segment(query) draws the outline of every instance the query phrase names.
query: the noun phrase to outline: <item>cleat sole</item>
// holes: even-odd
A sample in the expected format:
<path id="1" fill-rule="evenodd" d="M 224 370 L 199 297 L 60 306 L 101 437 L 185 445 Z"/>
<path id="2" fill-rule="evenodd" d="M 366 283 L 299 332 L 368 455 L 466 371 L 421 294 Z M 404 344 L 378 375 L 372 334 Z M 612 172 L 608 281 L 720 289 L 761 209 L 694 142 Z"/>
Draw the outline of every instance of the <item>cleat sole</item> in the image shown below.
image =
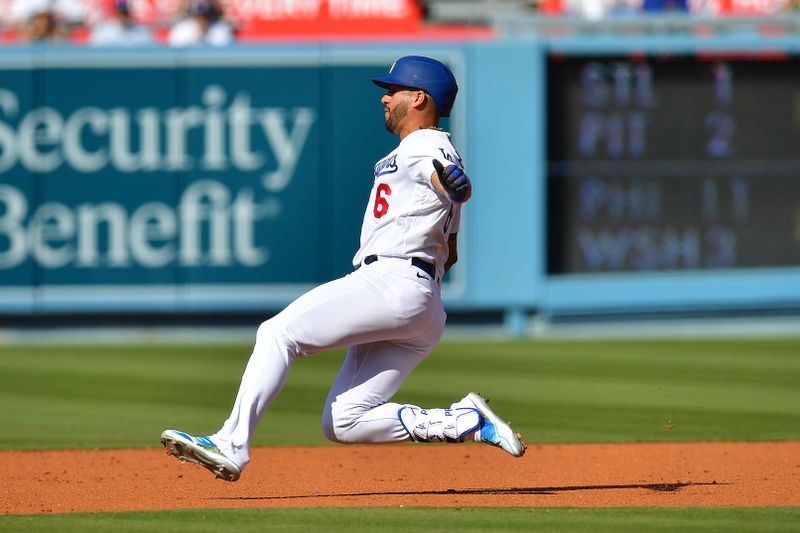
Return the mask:
<path id="1" fill-rule="evenodd" d="M 208 470 L 218 478 L 231 482 L 235 481 L 239 479 L 240 472 L 231 470 L 231 468 L 226 465 L 216 462 L 202 452 L 197 450 L 188 444 L 170 436 L 162 436 L 161 443 L 167 450 L 168 455 L 172 455 L 184 463 L 189 462 L 200 466 Z"/>

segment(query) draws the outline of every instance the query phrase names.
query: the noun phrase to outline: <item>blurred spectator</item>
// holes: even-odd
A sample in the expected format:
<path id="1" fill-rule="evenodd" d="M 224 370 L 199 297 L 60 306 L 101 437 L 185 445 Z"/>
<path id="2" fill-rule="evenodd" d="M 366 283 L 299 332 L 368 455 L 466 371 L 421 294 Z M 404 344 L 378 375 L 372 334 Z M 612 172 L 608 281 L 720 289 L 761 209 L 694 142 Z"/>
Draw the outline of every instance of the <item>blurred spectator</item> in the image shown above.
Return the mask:
<path id="1" fill-rule="evenodd" d="M 154 43 L 152 31 L 147 27 L 136 23 L 132 17 L 128 0 L 116 0 L 114 6 L 113 17 L 95 27 L 90 35 L 90 44 L 97 46 L 143 46 Z"/>
<path id="2" fill-rule="evenodd" d="M 0 30 L 6 30 L 12 27 L 14 22 L 12 18 L 12 8 L 15 0 L 0 0 Z"/>
<path id="3" fill-rule="evenodd" d="M 687 0 L 643 0 L 641 11 L 645 13 L 688 13 L 689 9 Z"/>
<path id="4" fill-rule="evenodd" d="M 563 0 L 563 9 L 565 13 L 577 15 L 584 17 L 590 20 L 597 20 L 607 17 L 614 17 L 635 15 L 640 8 L 641 0 Z"/>
<path id="5" fill-rule="evenodd" d="M 79 27 L 83 24 L 86 5 L 85 0 L 15 0 L 11 2 L 6 2 L 5 8 L 7 12 L 3 13 L 3 18 L 12 24 L 20 41 L 31 43 L 57 43 L 64 42 L 73 28 Z"/>
<path id="6" fill-rule="evenodd" d="M 85 2 L 78 0 L 15 0 L 11 6 L 10 11 L 10 19 L 19 26 L 29 25 L 36 16 L 42 13 L 51 13 L 57 22 L 61 22 L 70 27 L 79 25 L 83 23 L 86 9 Z"/>
<path id="7" fill-rule="evenodd" d="M 177 22 L 170 31 L 168 37 L 169 44 L 173 46 L 187 46 L 204 44 L 215 46 L 222 46 L 230 44 L 234 41 L 234 33 L 231 27 L 222 16 L 222 10 L 219 3 L 202 0 L 196 0 L 188 4 L 188 17 Z"/>
<path id="8" fill-rule="evenodd" d="M 46 9 L 35 13 L 30 18 L 22 33 L 22 40 L 29 43 L 52 44 L 61 42 L 65 40 L 65 34 L 60 26 L 55 12 Z"/>

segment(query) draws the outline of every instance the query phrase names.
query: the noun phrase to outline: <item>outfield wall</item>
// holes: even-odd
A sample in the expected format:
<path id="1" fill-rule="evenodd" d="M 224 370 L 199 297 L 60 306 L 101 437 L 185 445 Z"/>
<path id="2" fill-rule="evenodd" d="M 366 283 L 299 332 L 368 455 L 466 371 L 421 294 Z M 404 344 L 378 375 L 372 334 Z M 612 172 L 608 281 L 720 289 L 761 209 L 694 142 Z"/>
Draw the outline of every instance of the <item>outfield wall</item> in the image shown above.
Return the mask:
<path id="1" fill-rule="evenodd" d="M 449 44 L 252 46 L 215 50 L 0 49 L 0 312 L 7 315 L 116 312 L 166 313 L 277 310 L 306 289 L 348 271 L 376 162 L 397 143 L 382 127 L 381 92 L 369 82 L 401 54 L 416 53 L 440 57 L 451 65 L 461 84 L 460 98 L 447 124 L 474 180 L 476 190 L 462 221 L 460 262 L 444 283 L 448 308 L 462 311 L 503 310 L 514 328 L 533 310 L 549 316 L 619 312 L 796 309 L 800 306 L 800 163 L 749 138 L 770 138 L 775 122 L 759 118 L 759 102 L 750 101 L 761 89 L 776 86 L 777 116 L 800 116 L 800 96 L 780 88 L 782 81 L 749 67 L 769 58 L 783 72 L 800 72 L 794 54 L 800 48 L 794 40 L 726 39 L 676 37 L 536 40 Z M 712 73 L 717 109 L 682 109 L 674 102 L 704 100 L 690 80 L 664 78 L 682 70 L 664 59 L 676 56 Z M 669 147 L 681 148 L 681 123 L 702 113 L 708 150 L 673 158 Z M 779 126 L 788 151 L 800 139 L 800 118 Z"/>

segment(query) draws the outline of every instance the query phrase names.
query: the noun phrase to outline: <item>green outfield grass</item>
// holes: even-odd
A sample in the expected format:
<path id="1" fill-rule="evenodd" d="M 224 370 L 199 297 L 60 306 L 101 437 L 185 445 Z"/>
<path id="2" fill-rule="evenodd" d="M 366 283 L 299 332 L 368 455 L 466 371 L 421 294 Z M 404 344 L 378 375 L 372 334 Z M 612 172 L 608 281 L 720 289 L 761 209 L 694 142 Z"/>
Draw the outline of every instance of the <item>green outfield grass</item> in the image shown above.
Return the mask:
<path id="1" fill-rule="evenodd" d="M 762 340 L 666 340 L 574 342 L 443 343 L 412 375 L 397 395 L 397 400 L 431 407 L 446 406 L 472 389 L 491 397 L 495 408 L 518 428 L 529 443 L 721 440 L 800 440 L 800 339 Z M 228 414 L 250 346 L 199 346 L 143 345 L 139 346 L 0 346 L 0 428 L 0 449 L 49 449 L 95 447 L 156 447 L 161 430 L 172 427 L 203 434 L 215 431 Z M 321 408 L 344 353 L 339 350 L 299 361 L 293 366 L 286 388 L 264 418 L 255 439 L 255 445 L 313 445 L 326 443 L 320 429 Z"/>
<path id="2" fill-rule="evenodd" d="M 800 440 L 800 339 L 745 340 L 656 340 L 484 343 L 445 343 L 419 367 L 400 391 L 396 400 L 428 406 L 445 406 L 472 389 L 491 397 L 496 409 L 522 431 L 529 443 L 727 440 Z M 115 447 L 158 447 L 162 429 L 174 426 L 195 433 L 213 432 L 228 414 L 250 346 L 140 346 L 0 346 L 0 449 L 45 449 Z M 800 507 L 788 508 L 734 508 L 494 509 L 490 508 L 440 509 L 398 508 L 191 510 L 165 512 L 15 516 L 0 517 L 1 531 L 215 532 L 220 531 L 405 531 L 422 527 L 431 531 L 678 532 L 777 532 L 800 531 Z M 267 414 L 254 441 L 256 445 L 323 445 L 319 420 L 323 403 L 344 354 L 340 350 L 300 361 L 292 369 L 286 388 Z"/>
<path id="3" fill-rule="evenodd" d="M 225 531 L 240 533 L 270 531 L 300 531 L 349 532 L 358 531 L 406 533 L 420 529 L 427 531 L 474 531 L 478 532 L 509 531 L 616 533 L 683 533 L 687 531 L 718 532 L 778 533 L 798 531 L 800 508 L 614 508 L 592 509 L 556 508 L 462 508 L 433 509 L 429 508 L 344 508 L 340 509 L 259 509 L 237 510 L 186 510 L 163 512 L 8 517 L 0 518 L 0 529 L 30 532 L 82 533 L 90 531 L 182 533 L 186 531 L 214 533 Z"/>

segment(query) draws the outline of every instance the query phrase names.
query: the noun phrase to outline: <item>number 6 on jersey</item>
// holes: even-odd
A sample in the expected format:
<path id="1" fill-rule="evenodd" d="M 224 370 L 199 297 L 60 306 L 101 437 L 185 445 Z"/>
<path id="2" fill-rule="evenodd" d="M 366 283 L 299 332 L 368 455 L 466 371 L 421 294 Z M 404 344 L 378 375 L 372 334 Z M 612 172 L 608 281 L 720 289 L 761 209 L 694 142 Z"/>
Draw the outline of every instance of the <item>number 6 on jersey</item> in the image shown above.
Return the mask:
<path id="1" fill-rule="evenodd" d="M 377 185 L 373 214 L 376 219 L 383 217 L 388 212 L 389 206 L 387 199 L 387 197 L 391 195 L 392 191 L 389 185 L 385 183 L 381 183 Z"/>

